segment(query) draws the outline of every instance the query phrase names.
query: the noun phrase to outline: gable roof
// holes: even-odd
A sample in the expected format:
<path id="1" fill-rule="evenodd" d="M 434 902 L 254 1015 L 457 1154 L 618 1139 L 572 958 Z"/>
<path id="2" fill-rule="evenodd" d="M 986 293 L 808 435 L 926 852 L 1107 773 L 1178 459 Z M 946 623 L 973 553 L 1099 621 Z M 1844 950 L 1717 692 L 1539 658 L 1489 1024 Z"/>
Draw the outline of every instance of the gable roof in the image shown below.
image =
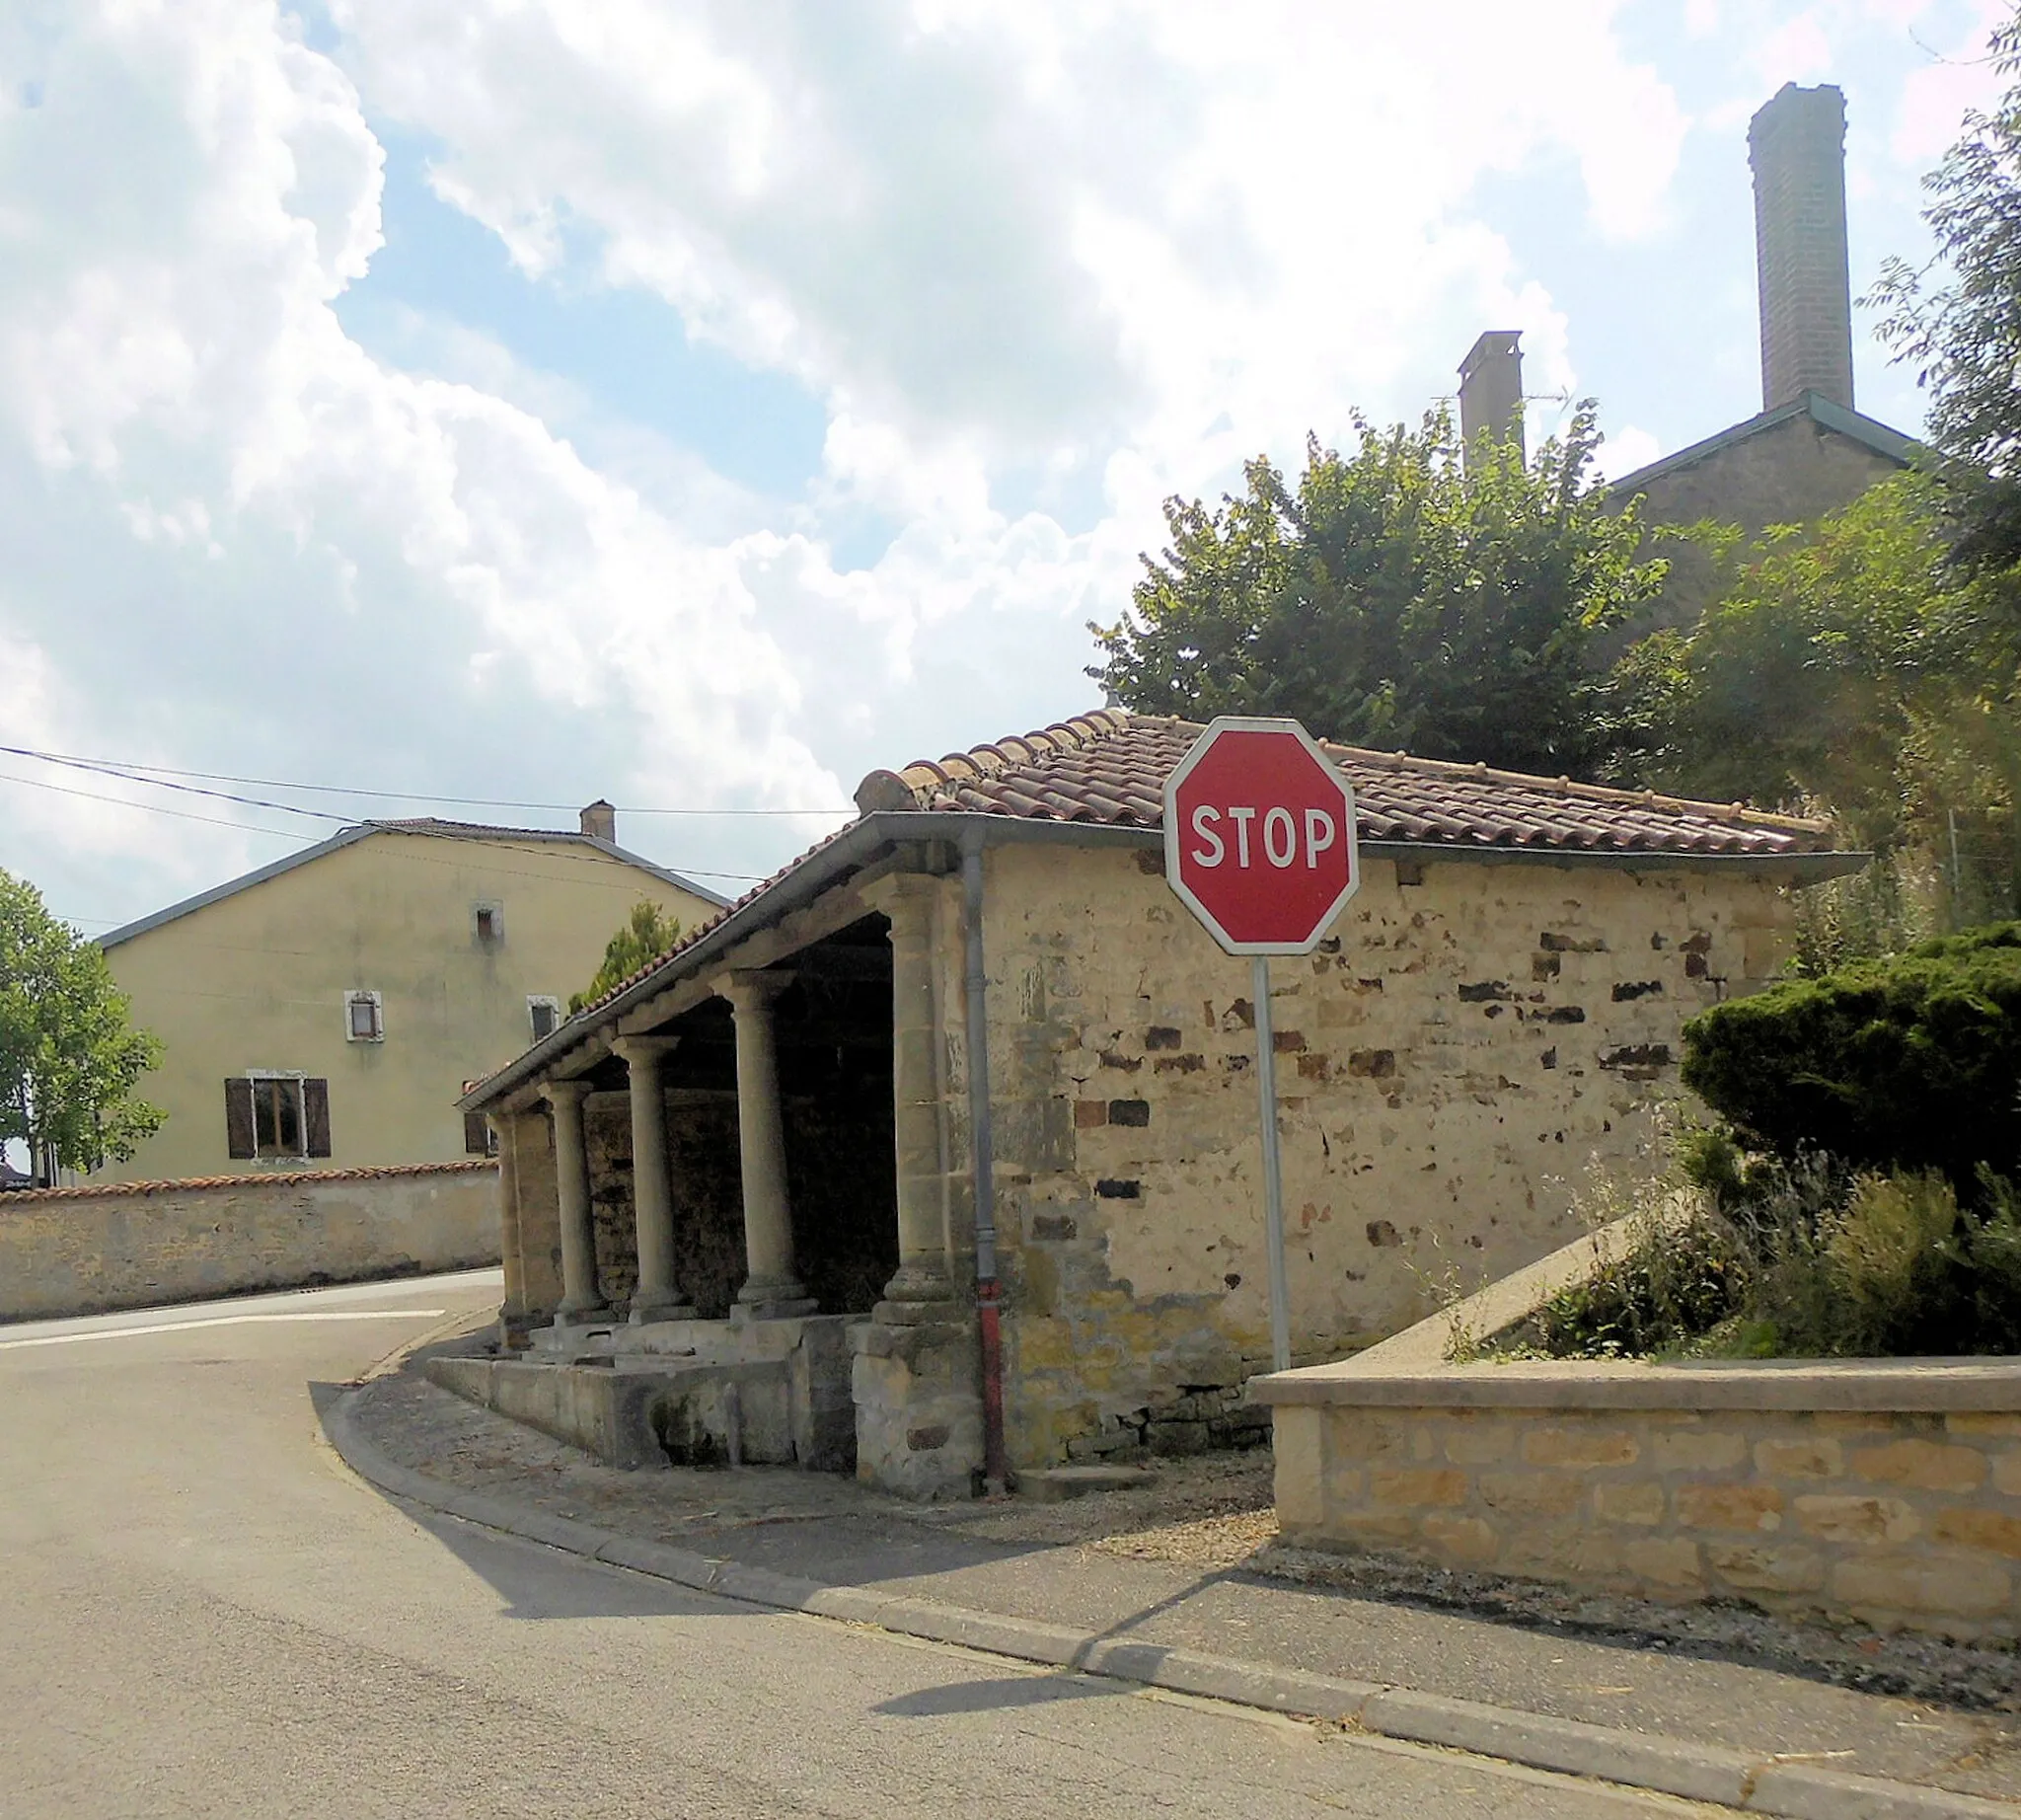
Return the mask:
<path id="1" fill-rule="evenodd" d="M 718 907 L 726 902 L 721 894 L 600 838 L 569 831 L 516 828 L 425 818 L 365 821 L 345 828 L 330 838 L 127 924 L 98 939 L 98 946 L 105 950 L 378 834 L 412 835 L 486 842 L 578 846 L 640 871 Z"/>
<path id="2" fill-rule="evenodd" d="M 1825 851 L 1832 844 L 1830 823 L 1662 796 L 1650 790 L 1639 793 L 1320 741 L 1322 749 L 1355 789 L 1358 829 L 1362 841 L 1494 848 L 1765 856 Z M 1107 709 L 1035 732 L 866 778 L 856 796 L 861 809 L 963 810 L 1052 820 L 1161 829 L 1164 780 L 1205 728 L 1198 722 Z"/>
<path id="3" fill-rule="evenodd" d="M 1728 449 L 1801 417 L 1808 417 L 1818 426 L 1852 439 L 1884 459 L 1907 468 L 1922 445 L 1907 434 L 1808 389 L 1789 402 L 1745 420 L 1607 484 L 1609 492 L 1632 493 L 1651 483 L 1714 457 Z"/>
<path id="4" fill-rule="evenodd" d="M 718 962 L 719 954 L 905 841 L 948 840 L 967 829 L 990 839 L 1045 839 L 1144 846 L 1161 839 L 1163 781 L 1203 729 L 1200 723 L 1104 708 L 1029 733 L 864 777 L 855 796 L 861 814 L 791 862 L 467 1093 L 459 1103 L 465 1109 L 487 1108 L 675 980 Z M 1856 870 L 1867 858 L 1836 849 L 1829 822 L 1520 774 L 1322 742 L 1322 748 L 1355 788 L 1359 838 L 1370 854 L 1427 860 L 1775 867 L 1787 874 L 1812 879 Z"/>

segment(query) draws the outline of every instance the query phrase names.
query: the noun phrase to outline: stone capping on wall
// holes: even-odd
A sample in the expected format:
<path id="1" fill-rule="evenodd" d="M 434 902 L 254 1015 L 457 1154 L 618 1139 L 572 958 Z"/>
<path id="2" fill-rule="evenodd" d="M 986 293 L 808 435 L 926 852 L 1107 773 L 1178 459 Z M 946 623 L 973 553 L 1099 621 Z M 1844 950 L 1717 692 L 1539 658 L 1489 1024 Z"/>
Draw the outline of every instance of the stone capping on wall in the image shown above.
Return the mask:
<path id="1" fill-rule="evenodd" d="M 92 1183 L 74 1186 L 0 1192 L 0 1216 L 13 1207 L 44 1204 L 55 1201 L 213 1190 L 238 1190 L 251 1186 L 305 1185 L 438 1174 L 466 1174 L 498 1169 L 495 1158 L 474 1158 L 454 1161 L 332 1170 L 262 1172 L 213 1176 Z"/>
<path id="2" fill-rule="evenodd" d="M 1261 1377 L 1249 1387 L 1256 1400 L 1275 1405 L 1469 1408 L 1859 1411 L 1865 1412 L 2021 1412 L 2021 1358 L 1961 1358 L 1868 1360 L 1710 1361 L 1663 1365 L 1624 1361 L 1513 1360 L 1502 1363 L 1448 1364 L 1411 1370 L 1367 1369 L 1363 1358 Z"/>

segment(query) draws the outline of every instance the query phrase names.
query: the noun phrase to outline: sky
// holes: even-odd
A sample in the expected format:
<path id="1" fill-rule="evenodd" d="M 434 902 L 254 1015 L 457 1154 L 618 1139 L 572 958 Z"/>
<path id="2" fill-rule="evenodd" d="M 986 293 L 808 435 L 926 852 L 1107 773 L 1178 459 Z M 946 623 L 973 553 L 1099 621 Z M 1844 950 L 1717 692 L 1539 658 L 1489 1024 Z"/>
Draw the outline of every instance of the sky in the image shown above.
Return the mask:
<path id="1" fill-rule="evenodd" d="M 1918 182 L 1995 84 L 1982 57 L 1994 0 L 14 0 L 0 12 L 0 863 L 93 936 L 377 813 L 573 826 L 573 805 L 608 796 L 624 844 L 733 895 L 836 824 L 863 773 L 1028 729 L 1100 704 L 1087 622 L 1118 618 L 1171 495 L 1217 498 L 1258 453 L 1283 462 L 1451 397 L 1459 359 L 1484 328 L 1523 330 L 1532 443 L 1595 396 L 1617 475 L 1760 409 L 1747 119 L 1786 80 L 1845 89 L 1852 286 L 1865 291 L 1889 255 L 1927 260 Z M 1858 406 L 1912 433 L 1922 402 L 1855 317 Z M 28 754 L 83 756 L 185 785 L 131 783 Z"/>

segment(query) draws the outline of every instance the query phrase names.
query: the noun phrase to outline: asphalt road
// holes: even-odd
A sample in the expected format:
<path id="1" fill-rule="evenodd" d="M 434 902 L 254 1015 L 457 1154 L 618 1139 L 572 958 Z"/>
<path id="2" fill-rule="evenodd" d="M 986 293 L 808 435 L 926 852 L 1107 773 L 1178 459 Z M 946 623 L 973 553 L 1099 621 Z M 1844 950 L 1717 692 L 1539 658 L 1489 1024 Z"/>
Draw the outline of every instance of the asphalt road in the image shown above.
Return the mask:
<path id="1" fill-rule="evenodd" d="M 454 1313 L 495 1303 L 496 1273 L 483 1273 L 0 1329 L 0 1815 L 13 1816 L 924 1816 L 996 1820 L 1085 1815 L 1525 1817 L 1599 1820 L 1709 1810 L 1069 1675 L 701 1596 L 452 1522 L 422 1522 L 351 1478 L 321 1437 L 313 1388 L 348 1381 Z"/>

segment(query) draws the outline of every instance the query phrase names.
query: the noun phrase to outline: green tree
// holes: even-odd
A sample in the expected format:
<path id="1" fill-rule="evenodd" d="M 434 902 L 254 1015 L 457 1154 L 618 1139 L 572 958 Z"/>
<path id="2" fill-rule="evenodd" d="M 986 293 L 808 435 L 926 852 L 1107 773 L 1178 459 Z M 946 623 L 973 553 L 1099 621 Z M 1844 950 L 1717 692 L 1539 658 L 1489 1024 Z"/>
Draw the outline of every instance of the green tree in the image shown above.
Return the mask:
<path id="1" fill-rule="evenodd" d="M 1633 502 L 1621 510 L 1586 481 L 1600 439 L 1591 403 L 1582 404 L 1564 440 L 1548 441 L 1527 467 L 1513 448 L 1476 447 L 1463 470 L 1450 415 L 1431 413 L 1416 431 L 1358 423 L 1358 446 L 1347 456 L 1309 441 L 1307 468 L 1295 491 L 1266 459 L 1246 464 L 1246 491 L 1217 510 L 1173 497 L 1165 507 L 1172 542 L 1134 589 L 1131 609 L 1113 626 L 1091 626 L 1106 660 L 1089 671 L 1127 708 L 1202 719 L 1224 713 L 1294 716 L 1326 737 L 1533 772 L 1589 774 L 1606 752 L 1605 682 L 1593 658 L 1594 641 L 1661 588 L 1666 563 L 1637 560 L 1644 532 Z"/>
<path id="2" fill-rule="evenodd" d="M 2021 369 L 2021 12 L 1993 32 L 1987 55 L 2011 85 L 1990 113 L 1968 113 L 1959 138 L 1923 184 L 1929 200 L 1922 213 L 1936 240 L 1937 255 L 1921 269 L 1892 259 L 1867 302 L 1882 312 L 1876 331 L 1898 360 L 1912 363 L 1930 398 L 1925 434 L 1945 489 L 1944 504 L 1960 531 L 1956 555 L 1968 568 L 2004 574 L 2021 566 L 2021 389 L 2014 378 Z"/>
<path id="3" fill-rule="evenodd" d="M 129 1027 L 129 1003 L 116 989 L 102 949 L 51 916 L 35 888 L 0 870 L 0 1140 L 25 1140 L 37 1180 L 48 1181 L 56 1169 L 87 1171 L 130 1156 L 140 1141 L 160 1128 L 166 1114 L 133 1094 L 140 1073 L 160 1062 L 161 1047 L 155 1036 Z"/>
<path id="4" fill-rule="evenodd" d="M 1884 865 L 1862 890 L 1898 891 L 1894 863 L 1908 859 L 1952 900 L 1939 920 L 1953 925 L 2012 909 L 2015 893 L 2014 806 L 2021 797 L 2021 694 L 2016 685 L 2016 649 L 2000 582 L 1958 567 L 1934 482 L 1912 473 L 1881 484 L 1807 531 L 1784 527 L 1732 551 L 1729 588 L 1694 628 L 1655 633 L 1631 647 L 1612 677 L 1621 771 L 1685 795 L 1791 808 L 1822 808 L 1838 819 L 1852 843 L 1878 852 Z M 1915 930 L 1893 911 L 1874 922 L 1873 946 L 1891 947 Z"/>
<path id="5" fill-rule="evenodd" d="M 570 997 L 568 1009 L 571 1015 L 600 999 L 652 960 L 674 948 L 682 935 L 681 924 L 650 899 L 641 897 L 635 903 L 629 917 L 609 941 L 601 966 L 585 990 Z"/>

